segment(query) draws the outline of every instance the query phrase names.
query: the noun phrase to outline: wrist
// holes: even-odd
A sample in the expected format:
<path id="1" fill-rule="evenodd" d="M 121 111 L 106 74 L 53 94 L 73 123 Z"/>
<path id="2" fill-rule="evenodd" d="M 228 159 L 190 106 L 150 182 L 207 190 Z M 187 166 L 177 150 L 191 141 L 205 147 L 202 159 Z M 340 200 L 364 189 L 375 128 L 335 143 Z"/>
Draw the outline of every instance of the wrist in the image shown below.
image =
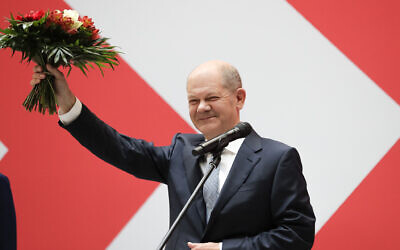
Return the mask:
<path id="1" fill-rule="evenodd" d="M 60 98 L 58 101 L 59 109 L 58 111 L 59 115 L 65 114 L 66 113 L 71 110 L 71 109 L 74 105 L 76 101 L 76 97 L 71 93 L 67 98 Z"/>

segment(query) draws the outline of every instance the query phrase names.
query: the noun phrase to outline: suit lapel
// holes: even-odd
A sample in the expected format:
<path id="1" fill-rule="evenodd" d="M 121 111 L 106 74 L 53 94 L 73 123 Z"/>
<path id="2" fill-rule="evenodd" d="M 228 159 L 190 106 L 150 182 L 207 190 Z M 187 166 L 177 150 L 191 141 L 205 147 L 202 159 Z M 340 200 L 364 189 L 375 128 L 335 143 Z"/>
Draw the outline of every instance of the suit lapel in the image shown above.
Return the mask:
<path id="1" fill-rule="evenodd" d="M 201 170 L 199 166 L 200 157 L 193 156 L 191 155 L 185 154 L 184 161 L 187 184 L 189 188 L 191 194 L 200 180 L 202 175 Z"/>
<path id="2" fill-rule="evenodd" d="M 222 189 L 216 204 L 210 216 L 210 219 L 203 236 L 205 235 L 214 222 L 216 217 L 221 210 L 236 192 L 245 181 L 251 172 L 255 164 L 259 161 L 259 156 L 255 153 L 261 150 L 261 141 L 259 137 L 253 130 L 245 139 L 236 156 L 230 171 Z"/>
<path id="3" fill-rule="evenodd" d="M 192 149 L 204 140 L 204 138 L 201 138 L 192 142 L 192 147 L 186 147 L 184 154 L 184 164 L 186 176 L 187 184 L 189 188 L 189 195 L 186 197 L 182 197 L 186 200 L 182 200 L 183 204 L 185 204 L 190 196 L 193 192 L 200 181 L 203 175 L 199 166 L 199 162 L 201 158 L 198 156 L 196 157 L 192 155 Z M 206 215 L 204 202 L 203 197 L 201 190 L 200 191 L 193 201 L 192 206 L 195 206 L 204 228 L 205 227 Z"/>

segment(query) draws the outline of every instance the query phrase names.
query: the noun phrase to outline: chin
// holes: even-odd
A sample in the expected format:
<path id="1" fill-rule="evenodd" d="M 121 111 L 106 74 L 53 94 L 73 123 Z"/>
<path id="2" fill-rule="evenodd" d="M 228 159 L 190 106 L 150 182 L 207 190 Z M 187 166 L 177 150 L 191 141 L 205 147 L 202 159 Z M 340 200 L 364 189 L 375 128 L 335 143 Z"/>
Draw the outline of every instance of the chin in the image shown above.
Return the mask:
<path id="1" fill-rule="evenodd" d="M 201 133 L 206 137 L 209 139 L 211 139 L 222 133 L 221 130 L 221 128 L 216 124 L 206 124 L 204 125 L 203 125 L 198 128 Z"/>

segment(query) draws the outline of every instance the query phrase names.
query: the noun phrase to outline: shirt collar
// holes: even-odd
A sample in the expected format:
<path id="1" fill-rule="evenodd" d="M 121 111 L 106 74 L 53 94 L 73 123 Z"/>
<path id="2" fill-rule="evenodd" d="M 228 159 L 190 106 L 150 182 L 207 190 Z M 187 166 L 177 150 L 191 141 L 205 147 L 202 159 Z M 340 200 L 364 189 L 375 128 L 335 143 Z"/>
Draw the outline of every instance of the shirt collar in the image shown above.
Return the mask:
<path id="1" fill-rule="evenodd" d="M 224 152 L 226 152 L 228 151 L 234 154 L 235 155 L 237 154 L 242 144 L 245 139 L 246 138 L 240 138 L 231 142 L 225 147 Z M 206 153 L 201 157 L 201 161 L 206 162 L 210 162 L 211 160 L 212 154 L 210 153 Z"/>
<path id="2" fill-rule="evenodd" d="M 231 152 L 235 154 L 237 154 L 245 138 L 241 138 L 237 139 L 231 142 L 227 145 L 225 149 L 226 149 Z"/>

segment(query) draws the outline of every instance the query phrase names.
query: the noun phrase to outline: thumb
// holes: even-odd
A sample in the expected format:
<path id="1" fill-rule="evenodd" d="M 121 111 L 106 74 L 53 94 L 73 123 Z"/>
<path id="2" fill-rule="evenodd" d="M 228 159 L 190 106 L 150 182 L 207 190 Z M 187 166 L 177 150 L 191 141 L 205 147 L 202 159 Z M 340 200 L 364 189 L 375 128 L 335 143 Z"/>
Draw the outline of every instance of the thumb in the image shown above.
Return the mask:
<path id="1" fill-rule="evenodd" d="M 49 72 L 57 79 L 63 79 L 64 77 L 63 73 L 61 72 L 56 68 L 49 64 L 46 64 L 46 67 Z"/>

